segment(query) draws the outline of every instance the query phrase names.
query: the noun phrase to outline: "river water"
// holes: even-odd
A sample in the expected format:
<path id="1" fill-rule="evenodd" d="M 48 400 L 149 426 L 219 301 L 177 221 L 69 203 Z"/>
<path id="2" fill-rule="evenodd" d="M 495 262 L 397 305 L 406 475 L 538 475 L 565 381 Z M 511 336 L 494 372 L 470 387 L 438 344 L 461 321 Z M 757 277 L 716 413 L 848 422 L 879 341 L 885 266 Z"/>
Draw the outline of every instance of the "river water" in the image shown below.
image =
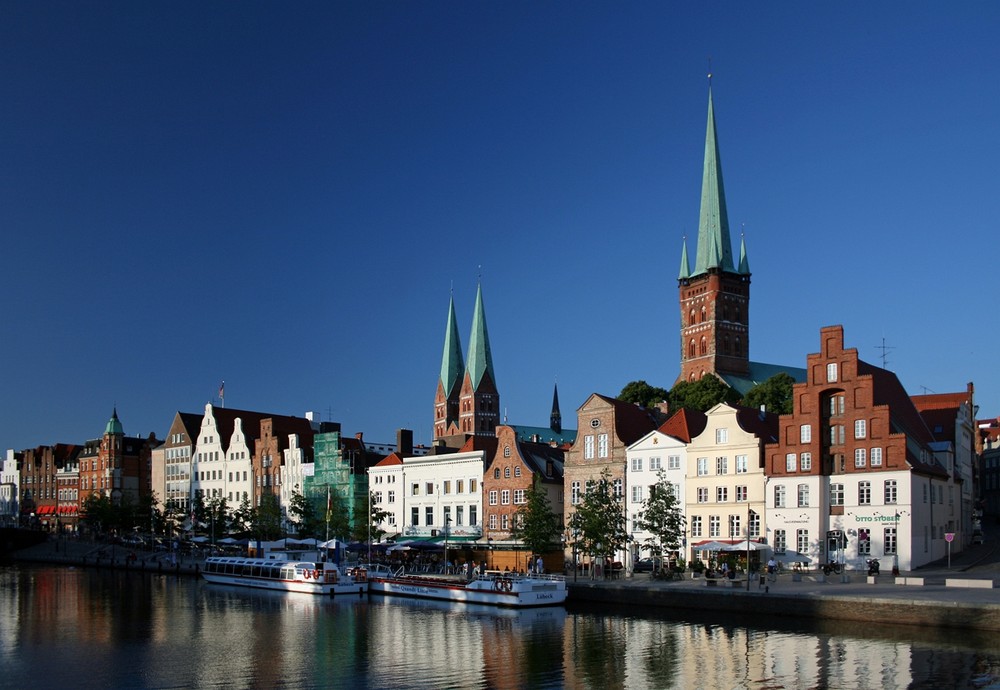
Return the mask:
<path id="1" fill-rule="evenodd" d="M 380 597 L 329 599 L 208 585 L 195 578 L 42 566 L 0 568 L 0 688 L 108 687 L 119 688 L 293 687 L 408 688 L 934 688 L 1000 687 L 1000 636 L 980 633 L 819 623 L 803 625 L 788 619 L 766 621 L 708 618 L 644 609 L 600 609 L 575 606 L 517 611 Z"/>

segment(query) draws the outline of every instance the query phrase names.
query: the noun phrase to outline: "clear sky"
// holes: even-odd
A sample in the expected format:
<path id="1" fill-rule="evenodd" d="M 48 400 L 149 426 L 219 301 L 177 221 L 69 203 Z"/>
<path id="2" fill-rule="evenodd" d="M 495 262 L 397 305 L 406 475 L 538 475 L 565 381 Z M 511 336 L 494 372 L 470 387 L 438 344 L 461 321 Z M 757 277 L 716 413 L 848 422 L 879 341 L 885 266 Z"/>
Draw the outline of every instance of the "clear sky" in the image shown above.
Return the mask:
<path id="1" fill-rule="evenodd" d="M 309 409 L 372 441 L 391 442 L 401 426 L 428 444 L 450 292 L 454 291 L 463 348 L 467 348 L 477 281 L 481 280 L 501 404 L 512 424 L 547 425 L 554 381 L 567 427 L 590 392 L 613 395 L 634 378 L 669 388 L 679 372 L 678 274 L 682 237 L 696 237 L 707 105 L 709 59 L 734 252 L 743 226 L 752 270 L 750 350 L 753 360 L 803 367 L 825 325 L 844 324 L 846 344 L 877 365 L 887 344 L 888 364 L 911 394 L 960 391 L 975 381 L 981 418 L 1000 415 L 997 220 L 1000 216 L 1000 2 L 738 2 L 45 2 L 9 0 L 0 4 L 0 225 L 4 271 L 0 299 L 0 447 L 16 449 L 99 437 L 115 404 L 127 434 L 165 436 L 176 411 L 200 412 L 225 380 L 225 406 L 299 416 Z"/>

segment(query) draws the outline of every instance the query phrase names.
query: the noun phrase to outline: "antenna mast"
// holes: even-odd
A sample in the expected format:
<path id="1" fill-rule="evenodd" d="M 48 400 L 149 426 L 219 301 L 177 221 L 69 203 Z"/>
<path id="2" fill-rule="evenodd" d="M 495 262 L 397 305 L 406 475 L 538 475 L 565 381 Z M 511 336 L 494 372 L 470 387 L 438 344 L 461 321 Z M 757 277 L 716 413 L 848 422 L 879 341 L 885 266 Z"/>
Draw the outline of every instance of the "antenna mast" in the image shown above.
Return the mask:
<path id="1" fill-rule="evenodd" d="M 888 346 L 886 343 L 885 337 L 883 336 L 881 345 L 876 346 L 876 350 L 877 349 L 881 351 L 882 369 L 888 369 L 888 365 L 889 361 L 888 356 L 889 352 L 897 348 L 893 346 Z"/>

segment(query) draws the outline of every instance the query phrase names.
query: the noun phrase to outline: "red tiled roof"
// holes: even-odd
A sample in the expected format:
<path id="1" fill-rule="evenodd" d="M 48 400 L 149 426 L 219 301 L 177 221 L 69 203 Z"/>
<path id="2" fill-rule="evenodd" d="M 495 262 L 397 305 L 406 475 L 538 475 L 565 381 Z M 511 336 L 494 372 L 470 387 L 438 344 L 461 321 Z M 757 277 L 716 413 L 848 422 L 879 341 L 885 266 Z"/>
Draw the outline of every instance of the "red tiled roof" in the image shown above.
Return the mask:
<path id="1" fill-rule="evenodd" d="M 682 408 L 659 427 L 658 431 L 689 444 L 691 439 L 703 432 L 707 424 L 707 418 L 704 413 L 693 410 Z"/>
<path id="2" fill-rule="evenodd" d="M 399 465 L 403 465 L 403 458 L 399 454 L 394 452 L 373 465 L 375 467 L 379 467 Z"/>

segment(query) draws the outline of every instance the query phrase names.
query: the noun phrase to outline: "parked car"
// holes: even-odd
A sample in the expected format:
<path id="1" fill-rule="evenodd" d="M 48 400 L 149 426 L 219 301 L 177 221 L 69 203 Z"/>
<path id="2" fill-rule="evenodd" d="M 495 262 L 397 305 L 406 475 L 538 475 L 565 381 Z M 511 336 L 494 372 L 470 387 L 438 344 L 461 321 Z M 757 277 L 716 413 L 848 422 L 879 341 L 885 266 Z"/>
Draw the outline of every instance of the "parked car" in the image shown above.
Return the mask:
<path id="1" fill-rule="evenodd" d="M 636 562 L 633 568 L 633 572 L 652 572 L 654 569 L 654 558 L 643 558 Z"/>

